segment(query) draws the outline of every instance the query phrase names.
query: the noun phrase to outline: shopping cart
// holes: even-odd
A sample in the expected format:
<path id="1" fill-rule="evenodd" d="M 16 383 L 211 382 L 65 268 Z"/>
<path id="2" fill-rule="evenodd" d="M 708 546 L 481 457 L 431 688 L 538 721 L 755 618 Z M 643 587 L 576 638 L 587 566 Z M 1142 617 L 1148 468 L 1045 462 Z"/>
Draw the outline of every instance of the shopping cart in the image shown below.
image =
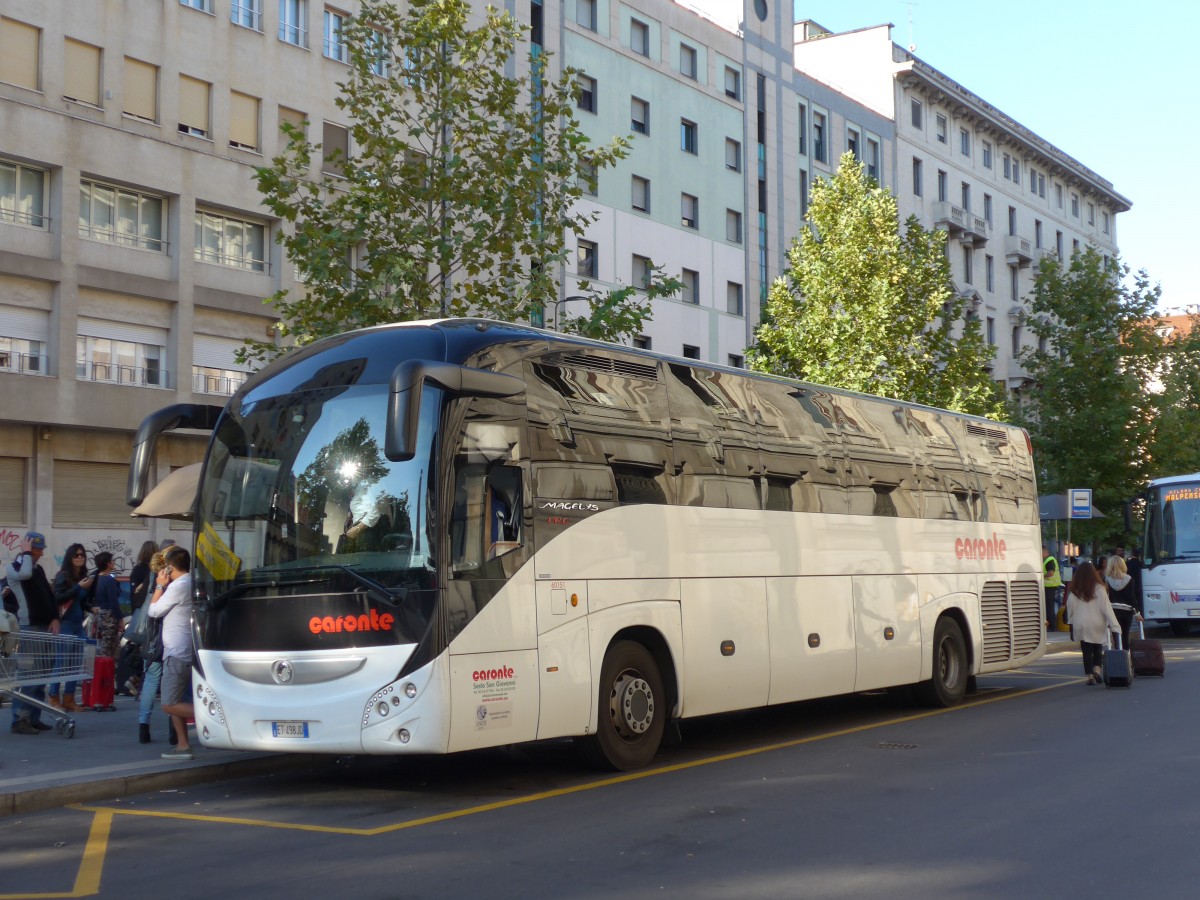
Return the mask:
<path id="1" fill-rule="evenodd" d="M 21 692 L 21 688 L 85 679 L 92 676 L 96 651 L 95 643 L 77 637 L 37 632 L 11 632 L 0 629 L 0 693 L 9 696 L 14 703 L 20 701 L 37 707 L 54 718 L 57 733 L 68 738 L 74 737 L 75 721 L 69 714 L 42 701 Z"/>

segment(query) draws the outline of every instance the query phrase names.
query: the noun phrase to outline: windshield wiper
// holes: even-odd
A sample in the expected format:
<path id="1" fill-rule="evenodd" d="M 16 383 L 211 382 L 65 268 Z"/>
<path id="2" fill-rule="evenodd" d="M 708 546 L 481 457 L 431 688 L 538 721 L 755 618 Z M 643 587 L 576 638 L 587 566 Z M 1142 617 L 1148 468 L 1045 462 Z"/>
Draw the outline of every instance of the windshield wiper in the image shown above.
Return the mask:
<path id="1" fill-rule="evenodd" d="M 368 589 L 368 594 L 390 606 L 397 607 L 407 598 L 408 591 L 407 587 L 390 588 L 377 581 L 359 573 L 350 567 L 342 564 L 334 563 L 330 565 L 343 571 Z"/>
<path id="2" fill-rule="evenodd" d="M 305 578 L 283 580 L 279 579 L 248 581 L 235 585 L 211 600 L 207 605 L 208 609 L 214 611 L 219 609 L 231 600 L 254 589 L 265 588 L 292 587 L 316 583 L 321 579 Z"/>

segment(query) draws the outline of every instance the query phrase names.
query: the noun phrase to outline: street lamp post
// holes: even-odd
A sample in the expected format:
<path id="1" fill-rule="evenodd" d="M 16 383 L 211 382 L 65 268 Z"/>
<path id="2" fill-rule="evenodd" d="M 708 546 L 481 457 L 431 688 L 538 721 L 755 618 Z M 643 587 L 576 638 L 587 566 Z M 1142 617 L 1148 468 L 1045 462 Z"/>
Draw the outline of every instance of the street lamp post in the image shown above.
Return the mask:
<path id="1" fill-rule="evenodd" d="M 591 297 L 584 295 L 570 295 L 557 300 L 551 300 L 547 302 L 552 306 L 553 316 L 553 325 L 552 330 L 557 332 L 559 329 L 559 323 L 558 308 L 561 304 L 578 300 L 591 300 Z"/>

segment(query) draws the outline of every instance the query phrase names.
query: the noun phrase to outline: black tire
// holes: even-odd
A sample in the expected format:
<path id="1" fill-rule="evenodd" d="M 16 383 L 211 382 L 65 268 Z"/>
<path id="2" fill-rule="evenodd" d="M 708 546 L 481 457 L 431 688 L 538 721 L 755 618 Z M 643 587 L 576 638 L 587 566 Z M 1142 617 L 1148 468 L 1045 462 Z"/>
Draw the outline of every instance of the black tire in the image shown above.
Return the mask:
<path id="1" fill-rule="evenodd" d="M 631 641 L 621 641 L 610 648 L 603 661 L 599 690 L 599 712 L 597 733 L 586 739 L 583 744 L 587 757 L 596 765 L 621 771 L 629 771 L 644 767 L 651 762 L 660 747 L 670 709 L 659 669 L 651 653 L 641 644 Z"/>
<path id="2" fill-rule="evenodd" d="M 922 705 L 936 708 L 951 707 L 960 704 L 967 690 L 969 675 L 965 641 L 959 626 L 952 618 L 944 616 L 939 619 L 935 628 L 933 647 L 933 678 L 916 686 L 916 697 Z"/>
<path id="3" fill-rule="evenodd" d="M 1174 636 L 1181 637 L 1185 637 L 1189 635 L 1191 630 L 1191 623 L 1185 620 L 1171 619 L 1169 625 Z"/>

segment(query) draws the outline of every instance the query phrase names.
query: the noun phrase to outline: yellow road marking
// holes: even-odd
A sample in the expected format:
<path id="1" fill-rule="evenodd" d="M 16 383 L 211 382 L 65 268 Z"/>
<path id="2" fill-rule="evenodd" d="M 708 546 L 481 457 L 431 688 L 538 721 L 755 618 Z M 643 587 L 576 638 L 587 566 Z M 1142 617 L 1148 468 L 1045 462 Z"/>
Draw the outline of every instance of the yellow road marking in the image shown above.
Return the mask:
<path id="1" fill-rule="evenodd" d="M 1040 693 L 1083 681 L 1081 677 L 1063 682 L 974 700 L 956 707 L 928 711 L 824 733 L 611 777 L 586 783 L 484 804 L 369 829 L 276 822 L 258 819 L 216 816 L 198 814 L 77 805 L 72 808 L 99 813 L 190 821 L 353 836 L 375 836 L 480 814 L 678 772 L 722 762 L 726 762 L 913 721 Z"/>
<path id="2" fill-rule="evenodd" d="M 113 817 L 113 813 L 106 810 L 94 810 L 95 813 L 72 892 L 49 892 L 10 894 L 0 894 L 0 900 L 51 900 L 51 898 L 77 898 L 93 896 L 99 893 L 103 866 L 106 855 Z"/>

